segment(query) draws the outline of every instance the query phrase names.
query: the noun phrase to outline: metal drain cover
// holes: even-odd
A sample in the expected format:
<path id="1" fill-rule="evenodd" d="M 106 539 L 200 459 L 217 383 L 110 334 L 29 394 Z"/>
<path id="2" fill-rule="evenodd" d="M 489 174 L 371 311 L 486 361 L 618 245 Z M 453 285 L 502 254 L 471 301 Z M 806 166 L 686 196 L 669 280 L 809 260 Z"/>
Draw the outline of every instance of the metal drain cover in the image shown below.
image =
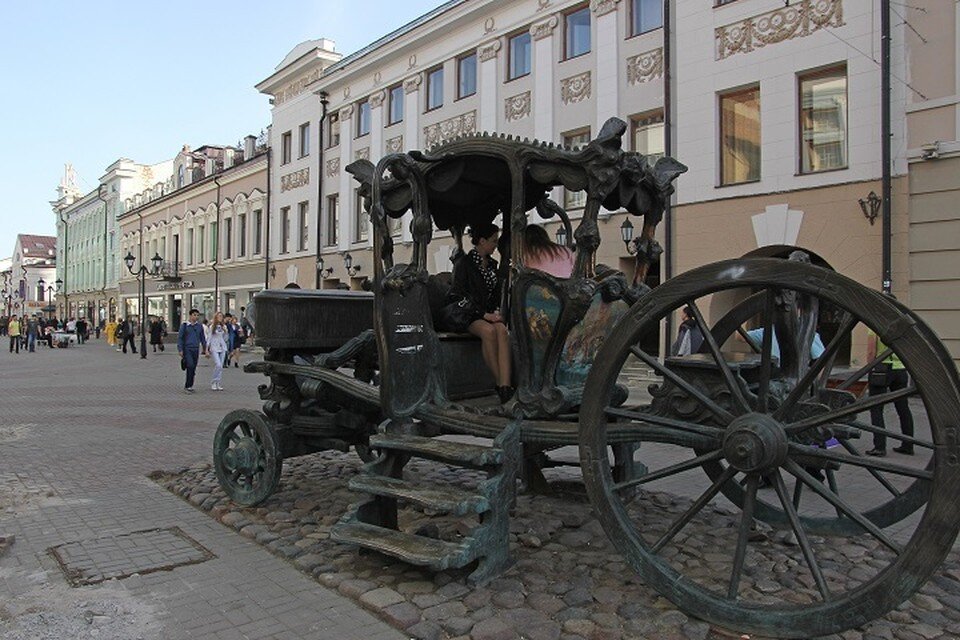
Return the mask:
<path id="1" fill-rule="evenodd" d="M 180 566 L 202 563 L 217 556 L 176 527 L 134 532 L 89 540 L 67 543 L 49 548 L 48 552 L 56 560 L 72 586 L 92 585 L 112 579 L 122 579 L 135 574 L 146 574 L 159 571 L 168 571 Z"/>

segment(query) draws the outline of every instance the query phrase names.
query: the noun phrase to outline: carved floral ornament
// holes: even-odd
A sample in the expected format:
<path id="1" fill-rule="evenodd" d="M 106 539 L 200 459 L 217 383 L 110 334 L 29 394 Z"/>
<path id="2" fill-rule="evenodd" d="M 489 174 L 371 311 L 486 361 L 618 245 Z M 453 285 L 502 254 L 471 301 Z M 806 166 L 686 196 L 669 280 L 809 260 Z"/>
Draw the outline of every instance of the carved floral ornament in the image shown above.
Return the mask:
<path id="1" fill-rule="evenodd" d="M 336 157 L 331 159 L 326 162 L 326 176 L 331 177 L 336 176 L 340 171 L 340 157 Z"/>
<path id="2" fill-rule="evenodd" d="M 279 105 L 302 93 L 306 90 L 306 86 L 315 81 L 319 78 L 319 70 L 314 70 L 312 73 L 308 74 L 289 84 L 285 87 L 277 92 L 274 98 L 274 105 Z"/>
<path id="3" fill-rule="evenodd" d="M 561 80 L 561 98 L 563 103 L 566 104 L 579 102 L 591 96 L 591 73 L 589 71 Z"/>
<path id="4" fill-rule="evenodd" d="M 385 98 L 385 91 L 379 91 L 369 96 L 369 102 L 372 108 L 376 108 L 380 107 L 383 103 Z"/>
<path id="5" fill-rule="evenodd" d="M 647 51 L 627 59 L 627 65 L 626 70 L 628 83 L 632 85 L 640 84 L 663 76 L 663 48 L 658 48 L 653 50 Z"/>
<path id="6" fill-rule="evenodd" d="M 403 81 L 403 87 L 406 94 L 409 94 L 417 91 L 422 83 L 422 75 L 418 73 L 415 75 L 408 78 Z"/>
<path id="7" fill-rule="evenodd" d="M 340 118 L 340 122 L 344 122 L 349 121 L 352 117 L 354 109 L 353 105 L 351 104 L 342 108 L 339 113 Z"/>
<path id="8" fill-rule="evenodd" d="M 369 160 L 370 154 L 370 147 L 365 147 L 361 149 L 358 149 L 355 153 L 355 160 Z"/>
<path id="9" fill-rule="evenodd" d="M 386 142 L 386 153 L 397 153 L 402 152 L 403 148 L 403 136 L 401 135 L 388 139 Z"/>
<path id="10" fill-rule="evenodd" d="M 505 99 L 505 118 L 507 122 L 521 119 L 529 115 L 531 111 L 531 91 L 525 92 Z"/>
<path id="11" fill-rule="evenodd" d="M 816 31 L 828 27 L 839 27 L 844 25 L 842 6 L 842 0 L 800 0 L 799 2 L 720 27 L 715 29 L 716 59 L 720 60 L 739 53 L 746 53 L 765 46 L 796 38 L 805 37 Z"/>
<path id="12" fill-rule="evenodd" d="M 553 30 L 559 25 L 559 18 L 554 14 L 547 19 L 532 25 L 530 29 L 530 33 L 534 41 L 552 36 Z"/>
<path id="13" fill-rule="evenodd" d="M 498 54 L 502 47 L 501 40 L 497 39 L 483 44 L 478 47 L 477 53 L 480 61 L 484 62 L 498 58 Z"/>
<path id="14" fill-rule="evenodd" d="M 304 186 L 309 184 L 309 168 L 304 168 L 286 175 L 281 176 L 281 192 Z"/>
<path id="15" fill-rule="evenodd" d="M 591 0 L 591 9 L 598 17 L 616 11 L 619 0 Z"/>
<path id="16" fill-rule="evenodd" d="M 434 124 L 424 127 L 424 147 L 429 148 L 443 142 L 459 136 L 474 133 L 476 132 L 476 110 L 474 110 Z"/>

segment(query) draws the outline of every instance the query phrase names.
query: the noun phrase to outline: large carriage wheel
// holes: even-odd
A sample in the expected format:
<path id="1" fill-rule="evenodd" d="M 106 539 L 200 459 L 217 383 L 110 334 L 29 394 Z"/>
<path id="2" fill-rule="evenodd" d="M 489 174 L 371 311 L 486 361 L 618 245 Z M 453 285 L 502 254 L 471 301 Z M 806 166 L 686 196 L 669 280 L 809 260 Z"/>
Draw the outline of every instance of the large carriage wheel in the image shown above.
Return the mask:
<path id="1" fill-rule="evenodd" d="M 218 426 L 214 440 L 214 469 L 220 485 L 234 502 L 243 506 L 255 506 L 269 497 L 276 488 L 282 469 L 282 453 L 276 433 L 262 414 L 247 409 L 238 409 L 227 414 Z"/>
<path id="2" fill-rule="evenodd" d="M 923 479 L 916 479 L 908 486 L 893 489 L 886 487 L 875 504 L 861 508 L 862 515 L 881 529 L 907 518 L 927 502 L 930 483 Z M 732 308 L 709 328 L 717 345 L 723 345 L 734 336 L 739 335 L 745 338 L 743 327 L 745 323 L 762 315 L 767 299 L 767 290 L 761 290 L 747 297 Z M 815 517 L 798 514 L 808 533 L 824 535 L 857 535 L 862 529 L 858 524 L 838 512 Z M 774 526 L 789 526 L 789 518 L 778 503 L 766 501 L 758 497 L 754 503 L 753 517 Z M 743 508 L 746 495 L 745 485 L 737 482 L 724 482 L 721 487 L 722 494 L 739 507 Z M 904 314 L 913 318 L 928 344 L 937 345 L 940 341 L 930 328 L 910 309 L 894 301 L 889 300 Z M 840 436 L 837 442 L 851 454 L 861 456 L 871 445 Z M 956 370 L 948 353 L 934 347 L 931 351 L 941 357 L 947 370 L 953 374 L 952 379 L 955 388 L 960 389 Z M 716 460 L 703 464 L 704 469 L 712 481 L 716 481 L 725 471 L 725 466 Z M 833 490 L 843 497 L 844 488 L 836 484 L 834 470 L 825 470 L 825 475 L 833 484 Z M 795 478 L 792 489 L 797 502 L 804 488 L 803 481 Z M 810 384 L 822 388 L 827 377 L 822 375 Z M 762 346 L 753 343 L 749 347 L 760 356 Z M 885 482 L 881 475 L 874 474 L 878 482 Z M 706 342 L 701 350 L 708 352 L 710 347 Z M 829 373 L 831 364 L 825 364 L 825 370 Z"/>
<path id="3" fill-rule="evenodd" d="M 581 414 L 581 462 L 590 498 L 609 537 L 646 581 L 683 610 L 733 630 L 788 637 L 807 637 L 831 633 L 863 624 L 904 601 L 930 576 L 951 548 L 960 526 L 960 507 L 955 498 L 960 478 L 958 428 L 960 424 L 960 397 L 942 345 L 932 342 L 932 333 L 894 303 L 844 277 L 813 266 L 768 259 L 726 261 L 697 269 L 661 285 L 635 305 L 607 339 L 587 382 Z M 845 312 L 842 331 L 871 329 L 900 356 L 912 379 L 907 388 L 830 407 L 809 394 L 839 344 L 835 340 L 798 380 L 771 380 L 770 341 L 765 340 L 753 383 L 745 384 L 709 332 L 702 366 L 713 371 L 720 390 L 712 395 L 678 361 L 658 362 L 639 347 L 642 337 L 659 330 L 662 319 L 689 304 L 699 317 L 713 293 L 735 289 L 765 292 L 764 333 L 772 335 L 773 304 L 786 292 L 816 297 Z M 693 443 L 683 458 L 661 463 L 631 485 L 676 478 L 712 463 L 722 471 L 691 503 L 669 509 L 669 501 L 641 500 L 629 505 L 616 495 L 622 487 L 611 475 L 606 452 L 609 422 L 657 427 L 657 442 Z M 907 397 L 918 397 L 931 432 L 906 440 L 892 424 L 887 435 L 892 443 L 909 443 L 929 458 L 926 467 L 903 457 L 870 458 L 849 450 L 822 447 L 833 432 L 873 437 L 868 410 Z M 650 405 L 609 406 L 613 386 L 631 354 L 650 365 L 710 418 L 697 420 L 655 413 Z M 877 505 L 864 506 L 846 497 L 820 473 L 828 469 L 840 483 L 874 482 L 873 490 L 897 492 L 920 486 L 929 498 L 911 536 L 885 532 L 864 514 Z M 817 517 L 802 512 L 787 485 L 788 478 L 819 499 L 828 520 L 852 522 L 860 535 L 844 543 L 817 535 Z M 752 529 L 762 482 L 771 483 L 771 499 L 798 543 L 793 547 L 775 539 L 755 540 Z M 708 505 L 728 484 L 743 484 L 740 518 L 723 521 Z"/>

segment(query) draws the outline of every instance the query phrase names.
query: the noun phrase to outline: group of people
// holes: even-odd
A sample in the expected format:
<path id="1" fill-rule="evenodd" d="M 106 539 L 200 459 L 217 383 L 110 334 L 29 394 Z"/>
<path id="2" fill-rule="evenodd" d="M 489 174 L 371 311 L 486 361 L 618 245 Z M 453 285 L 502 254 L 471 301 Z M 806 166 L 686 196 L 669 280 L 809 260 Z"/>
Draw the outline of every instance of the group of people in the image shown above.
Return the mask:
<path id="1" fill-rule="evenodd" d="M 214 367 L 210 383 L 211 391 L 222 391 L 222 371 L 232 362 L 235 368 L 239 368 L 240 349 L 252 335 L 252 327 L 246 318 L 245 308 L 241 308 L 239 317 L 229 313 L 216 312 L 209 322 L 205 319 L 201 322 L 199 309 L 190 309 L 189 320 L 179 327 L 177 346 L 182 368 L 186 373 L 184 389 L 186 393 L 194 393 L 195 377 L 200 355 L 212 358 Z"/>
<path id="2" fill-rule="evenodd" d="M 9 349 L 11 353 L 20 353 L 21 348 L 34 353 L 38 342 L 45 342 L 49 348 L 56 348 L 68 344 L 63 340 L 57 339 L 57 332 L 73 335 L 78 343 L 82 344 L 88 340 L 90 331 L 89 325 L 84 318 L 71 318 L 65 322 L 56 318 L 43 318 L 41 314 L 26 315 L 20 316 L 0 316 L 0 336 L 9 337 Z"/>

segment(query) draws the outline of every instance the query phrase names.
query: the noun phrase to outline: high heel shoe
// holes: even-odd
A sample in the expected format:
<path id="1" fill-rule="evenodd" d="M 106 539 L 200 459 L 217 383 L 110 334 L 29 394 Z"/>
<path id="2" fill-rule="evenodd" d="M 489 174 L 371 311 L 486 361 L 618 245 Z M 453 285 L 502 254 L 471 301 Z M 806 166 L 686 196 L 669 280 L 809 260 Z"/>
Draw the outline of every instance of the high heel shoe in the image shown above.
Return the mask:
<path id="1" fill-rule="evenodd" d="M 502 405 L 511 399 L 515 393 L 515 388 L 511 386 L 506 385 L 504 386 L 497 386 L 496 390 Z"/>

